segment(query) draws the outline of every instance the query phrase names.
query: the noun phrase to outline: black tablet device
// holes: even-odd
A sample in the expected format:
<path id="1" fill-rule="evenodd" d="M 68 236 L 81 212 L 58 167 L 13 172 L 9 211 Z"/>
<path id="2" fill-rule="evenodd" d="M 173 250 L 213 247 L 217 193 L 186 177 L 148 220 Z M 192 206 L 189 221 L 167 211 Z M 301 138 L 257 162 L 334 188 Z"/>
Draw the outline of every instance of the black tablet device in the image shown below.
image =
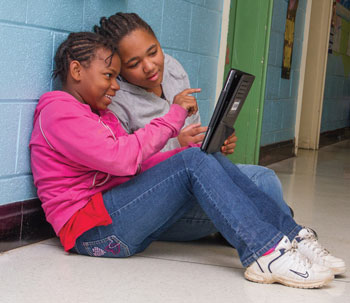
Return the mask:
<path id="1" fill-rule="evenodd" d="M 208 128 L 201 146 L 201 150 L 210 153 L 219 152 L 224 142 L 234 131 L 234 124 L 252 85 L 255 78 L 253 75 L 235 69 L 231 69 L 228 74 L 223 88 L 221 92 L 213 114 L 210 121 Z"/>

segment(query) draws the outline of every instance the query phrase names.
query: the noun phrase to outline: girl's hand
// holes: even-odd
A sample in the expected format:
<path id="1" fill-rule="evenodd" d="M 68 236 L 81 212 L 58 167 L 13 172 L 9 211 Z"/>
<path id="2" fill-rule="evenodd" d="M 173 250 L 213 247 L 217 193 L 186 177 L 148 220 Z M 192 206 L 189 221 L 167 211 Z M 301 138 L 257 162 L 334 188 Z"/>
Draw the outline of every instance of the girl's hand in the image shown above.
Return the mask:
<path id="1" fill-rule="evenodd" d="M 205 135 L 204 133 L 207 129 L 207 127 L 202 127 L 199 123 L 197 124 L 193 124 L 189 125 L 181 130 L 180 133 L 177 138 L 181 146 L 182 147 L 187 146 L 191 143 L 199 143 L 203 141 Z"/>
<path id="2" fill-rule="evenodd" d="M 186 89 L 174 97 L 173 104 L 177 104 L 179 105 L 188 111 L 188 116 L 190 116 L 198 112 L 198 107 L 197 102 L 195 97 L 190 94 L 194 93 L 198 93 L 202 90 L 198 88 L 194 89 L 190 88 Z"/>
<path id="3" fill-rule="evenodd" d="M 225 140 L 224 144 L 221 148 L 221 152 L 225 155 L 231 154 L 233 153 L 236 146 L 236 142 L 238 138 L 236 137 L 235 132 Z"/>

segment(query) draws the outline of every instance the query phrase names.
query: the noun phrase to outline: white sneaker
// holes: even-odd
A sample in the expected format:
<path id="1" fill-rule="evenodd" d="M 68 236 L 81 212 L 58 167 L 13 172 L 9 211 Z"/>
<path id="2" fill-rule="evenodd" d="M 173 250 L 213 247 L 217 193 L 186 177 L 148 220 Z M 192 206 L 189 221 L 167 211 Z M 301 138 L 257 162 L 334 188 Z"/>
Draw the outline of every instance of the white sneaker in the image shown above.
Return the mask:
<path id="1" fill-rule="evenodd" d="M 291 243 L 288 238 L 289 237 L 284 236 L 275 249 L 275 251 L 265 256 L 261 257 L 250 265 L 245 272 L 245 278 L 254 282 L 270 284 L 276 282 L 287 286 L 301 288 L 318 288 L 327 284 L 333 280 L 334 276 L 332 272 L 329 268 L 321 266 L 317 264 L 312 264 L 305 256 L 301 255 L 297 249 L 293 248 Z"/>
<path id="2" fill-rule="evenodd" d="M 307 228 L 303 228 L 298 234 L 293 241 L 292 245 L 296 248 L 312 262 L 327 267 L 331 269 L 334 275 L 337 275 L 345 273 L 346 269 L 345 263 L 342 259 L 332 256 L 329 251 L 328 251 L 320 245 L 314 235 L 314 233 Z"/>

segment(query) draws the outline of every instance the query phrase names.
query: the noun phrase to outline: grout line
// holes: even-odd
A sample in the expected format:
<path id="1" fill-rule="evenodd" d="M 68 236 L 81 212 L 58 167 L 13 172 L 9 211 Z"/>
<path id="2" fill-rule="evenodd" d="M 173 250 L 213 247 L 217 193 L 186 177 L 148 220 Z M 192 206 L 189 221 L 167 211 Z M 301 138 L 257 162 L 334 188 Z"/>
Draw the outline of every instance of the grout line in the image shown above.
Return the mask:
<path id="1" fill-rule="evenodd" d="M 206 263 L 198 262 L 188 261 L 176 260 L 164 258 L 157 257 L 153 257 L 138 255 L 137 257 L 153 259 L 161 260 L 166 261 L 181 263 L 195 264 L 199 265 L 203 265 L 216 267 L 229 268 L 242 270 L 245 268 L 236 267 L 232 266 L 228 266 L 215 264 Z"/>

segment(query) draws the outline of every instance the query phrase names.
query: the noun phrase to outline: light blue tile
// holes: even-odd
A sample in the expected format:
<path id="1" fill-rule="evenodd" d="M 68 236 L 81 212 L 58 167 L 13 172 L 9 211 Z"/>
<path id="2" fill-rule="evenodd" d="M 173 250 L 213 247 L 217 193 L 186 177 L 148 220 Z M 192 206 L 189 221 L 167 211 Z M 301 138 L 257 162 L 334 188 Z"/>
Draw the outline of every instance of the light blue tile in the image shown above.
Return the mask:
<path id="1" fill-rule="evenodd" d="M 223 9 L 223 0 L 205 0 L 205 4 L 204 2 L 205 7 L 210 8 L 208 9 L 216 10 L 221 12 Z"/>
<path id="2" fill-rule="evenodd" d="M 190 46 L 190 51 L 202 54 L 214 56 L 218 55 L 220 35 L 221 19 L 221 14 L 217 12 L 208 10 L 209 9 L 193 6 L 193 14 L 191 27 Z"/>
<path id="3" fill-rule="evenodd" d="M 299 70 L 300 68 L 301 59 L 302 55 L 302 42 L 297 40 L 295 40 L 293 44 L 292 62 L 291 68 Z"/>
<path id="4" fill-rule="evenodd" d="M 127 12 L 131 12 L 136 13 L 151 26 L 157 37 L 160 40 L 162 30 L 162 26 L 163 14 L 162 16 L 164 1 L 166 0 L 147 0 L 147 6 L 145 0 L 127 0 Z M 168 18 L 170 18 L 171 14 Z"/>
<path id="5" fill-rule="evenodd" d="M 68 33 L 54 33 L 53 41 L 54 40 L 53 45 L 54 43 L 53 50 L 52 66 L 51 70 L 53 71 L 55 68 L 54 57 L 58 48 L 63 41 L 68 37 Z M 51 90 L 61 90 L 62 86 L 62 84 L 59 79 L 60 78 L 54 78 L 56 79 L 51 79 Z"/>
<path id="6" fill-rule="evenodd" d="M 204 5 L 205 1 L 206 0 L 188 0 L 186 1 L 197 5 Z M 165 0 L 168 1 L 170 0 Z M 215 1 L 217 0 L 213 0 Z"/>
<path id="7" fill-rule="evenodd" d="M 200 94 L 198 95 L 198 99 L 205 100 L 207 99 L 212 100 L 215 98 L 216 83 L 217 65 L 217 58 L 205 57 L 204 56 L 200 58 L 200 63 L 198 79 L 198 86 L 202 89 Z"/>
<path id="8" fill-rule="evenodd" d="M 272 29 L 276 31 L 280 32 L 284 34 L 286 21 L 287 9 L 288 5 L 286 1 L 280 0 L 276 0 L 278 1 L 274 1 L 273 13 L 272 20 Z"/>
<path id="9" fill-rule="evenodd" d="M 263 136 L 264 135 L 270 133 L 272 130 L 272 101 L 268 100 L 265 100 L 263 111 L 262 131 Z"/>
<path id="10" fill-rule="evenodd" d="M 174 50 L 173 55 L 183 66 L 188 75 L 190 80 L 190 84 L 192 88 L 198 87 L 198 77 L 199 73 L 200 57 L 199 55 L 185 52 L 175 51 Z"/>
<path id="11" fill-rule="evenodd" d="M 286 99 L 290 98 L 290 94 L 292 81 L 289 79 L 285 79 L 281 78 L 280 81 L 279 92 L 278 97 L 282 99 Z"/>
<path id="12" fill-rule="evenodd" d="M 276 32 L 271 32 L 269 49 L 268 60 L 268 65 L 276 66 L 276 60 L 277 54 L 276 52 L 277 50 L 278 36 Z"/>
<path id="13" fill-rule="evenodd" d="M 282 115 L 282 129 L 290 129 L 294 128 L 296 116 L 296 101 L 294 100 L 288 100 L 283 102 L 282 107 L 283 114 Z"/>
<path id="14" fill-rule="evenodd" d="M 105 0 L 101 1 L 91 0 L 85 0 L 84 15 L 83 27 L 85 31 L 92 31 L 94 25 L 99 25 L 99 21 L 101 17 L 108 17 L 118 12 L 125 12 L 127 6 L 126 4 L 127 0 Z"/>
<path id="15" fill-rule="evenodd" d="M 53 39 L 52 35 L 49 31 L 9 26 L 2 26 L 0 29 L 0 37 L 1 41 L 7 41 L 0 49 L 0 68 L 1 72 L 0 77 L 1 86 L 0 99 L 37 99 L 43 93 L 50 90 Z"/>
<path id="16" fill-rule="evenodd" d="M 14 104 L 8 104 L 0 103 L 0 119 L 1 123 L 0 134 L 0 147 L 1 145 L 0 154 L 1 159 L 0 164 L 0 176 L 12 175 L 15 173 L 16 159 L 17 142 L 19 122 L 20 112 L 20 105 Z M 1 190 L 0 195 L 1 197 Z"/>
<path id="17" fill-rule="evenodd" d="M 171 1 L 165 1 L 164 6 L 164 11 L 162 28 L 162 32 L 160 41 L 162 46 L 172 48 L 184 50 L 188 50 L 189 48 L 190 27 L 191 23 L 191 4 L 182 0 L 175 0 Z"/>
<path id="18" fill-rule="evenodd" d="M 0 13 L 0 19 L 8 21 L 25 22 L 26 18 L 27 1 L 25 0 L 14 0 L 8 1 L 5 0 L 0 2 L 0 8 L 1 6 Z"/>
<path id="19" fill-rule="evenodd" d="M 291 89 L 291 98 L 296 99 L 297 99 L 298 95 L 299 82 L 299 78 L 300 72 L 298 71 L 292 71 L 291 76 L 291 82 L 292 80 Z"/>
<path id="20" fill-rule="evenodd" d="M 283 54 L 284 42 L 284 35 L 280 33 L 275 33 L 276 37 L 275 38 L 276 40 L 275 45 L 276 49 L 275 50 L 276 54 L 276 58 L 275 65 L 277 67 L 282 67 Z"/>
<path id="21" fill-rule="evenodd" d="M 28 7 L 27 20 L 28 24 L 32 24 L 56 29 L 71 31 L 83 31 L 83 13 L 84 1 L 80 0 L 81 1 L 75 0 L 76 1 L 68 0 L 28 0 Z"/>
<path id="22" fill-rule="evenodd" d="M 269 66 L 268 69 L 267 73 L 267 77 L 265 93 L 267 99 L 277 99 L 279 96 L 279 85 L 281 77 L 281 69 L 273 66 Z"/>
<path id="23" fill-rule="evenodd" d="M 33 184 L 33 179 L 31 175 L 26 175 L 22 176 L 18 176 L 7 179 L 0 179 L 0 205 L 10 204 L 8 203 L 23 201 L 32 199 L 37 197 L 36 190 Z"/>
<path id="24" fill-rule="evenodd" d="M 282 105 L 280 101 L 275 101 L 272 103 L 271 112 L 271 123 L 272 123 L 271 127 L 273 131 L 277 131 L 281 129 L 282 125 L 282 113 L 283 113 L 282 109 Z"/>
<path id="25" fill-rule="evenodd" d="M 20 129 L 18 141 L 19 146 L 18 147 L 18 152 L 16 170 L 16 174 L 29 174 L 31 171 L 30 164 L 30 160 L 29 143 L 33 127 L 33 121 L 34 111 L 37 103 L 30 103 L 26 104 L 21 104 L 21 112 Z"/>
<path id="26" fill-rule="evenodd" d="M 211 117 L 212 112 L 211 108 L 211 104 L 210 100 L 198 100 L 199 111 L 202 125 L 207 126 Z"/>
<path id="27" fill-rule="evenodd" d="M 304 32 L 305 16 L 305 10 L 300 6 L 301 2 L 306 2 L 304 1 L 299 1 L 299 5 L 297 11 L 295 22 L 295 33 L 294 35 L 297 40 L 303 41 Z"/>

